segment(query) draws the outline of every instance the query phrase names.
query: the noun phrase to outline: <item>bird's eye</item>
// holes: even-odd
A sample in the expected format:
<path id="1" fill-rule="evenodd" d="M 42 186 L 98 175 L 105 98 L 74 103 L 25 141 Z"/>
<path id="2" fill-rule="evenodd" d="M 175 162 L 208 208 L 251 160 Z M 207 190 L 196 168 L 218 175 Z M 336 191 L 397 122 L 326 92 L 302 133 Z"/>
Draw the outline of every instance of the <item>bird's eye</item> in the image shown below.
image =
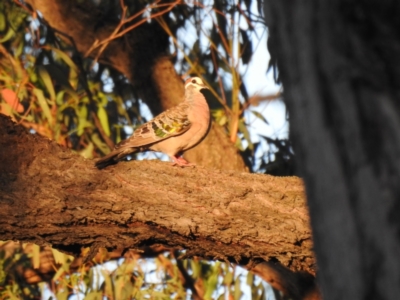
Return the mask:
<path id="1" fill-rule="evenodd" d="M 197 83 L 195 79 L 191 81 L 193 82 L 192 83 L 196 84 Z"/>

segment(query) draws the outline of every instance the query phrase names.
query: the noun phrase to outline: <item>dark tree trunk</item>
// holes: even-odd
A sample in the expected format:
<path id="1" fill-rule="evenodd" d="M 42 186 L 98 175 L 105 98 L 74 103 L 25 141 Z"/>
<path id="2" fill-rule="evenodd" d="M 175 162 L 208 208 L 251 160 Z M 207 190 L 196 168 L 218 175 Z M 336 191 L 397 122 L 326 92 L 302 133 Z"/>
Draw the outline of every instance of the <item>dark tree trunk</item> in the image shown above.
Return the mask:
<path id="1" fill-rule="evenodd" d="M 318 276 L 325 299 L 399 299 L 400 294 L 400 84 L 400 4 L 395 1 L 293 1 L 265 0 L 265 13 L 270 32 L 270 49 L 277 62 L 291 119 L 291 133 L 299 167 L 305 180 L 318 264 Z"/>
<path id="2" fill-rule="evenodd" d="M 265 175 L 206 170 L 200 167 L 188 168 L 175 167 L 170 164 L 156 161 L 140 161 L 124 162 L 100 171 L 94 167 L 94 162 L 81 157 L 45 138 L 27 133 L 25 129 L 12 123 L 10 119 L 0 114 L 0 240 L 16 240 L 51 246 L 57 249 L 77 255 L 83 247 L 92 247 L 95 255 L 97 248 L 117 249 L 122 252 L 129 249 L 141 249 L 153 246 L 171 248 L 186 249 L 188 257 L 198 256 L 210 259 L 218 259 L 244 265 L 262 276 L 276 287 L 284 290 L 296 299 L 300 299 L 302 286 L 297 283 L 300 279 L 282 265 L 293 271 L 306 271 L 313 274 L 315 270 L 307 211 L 305 204 L 303 185 L 300 179 L 295 177 L 282 178 Z"/>

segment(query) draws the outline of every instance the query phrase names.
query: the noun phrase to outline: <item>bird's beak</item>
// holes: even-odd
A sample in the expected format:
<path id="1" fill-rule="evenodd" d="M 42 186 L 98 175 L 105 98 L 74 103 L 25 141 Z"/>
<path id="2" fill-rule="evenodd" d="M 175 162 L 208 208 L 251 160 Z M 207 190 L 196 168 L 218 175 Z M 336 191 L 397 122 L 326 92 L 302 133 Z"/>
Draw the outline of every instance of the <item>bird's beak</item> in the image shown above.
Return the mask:
<path id="1" fill-rule="evenodd" d="M 201 84 L 201 87 L 205 89 L 209 89 L 208 86 L 204 85 L 206 84 Z"/>

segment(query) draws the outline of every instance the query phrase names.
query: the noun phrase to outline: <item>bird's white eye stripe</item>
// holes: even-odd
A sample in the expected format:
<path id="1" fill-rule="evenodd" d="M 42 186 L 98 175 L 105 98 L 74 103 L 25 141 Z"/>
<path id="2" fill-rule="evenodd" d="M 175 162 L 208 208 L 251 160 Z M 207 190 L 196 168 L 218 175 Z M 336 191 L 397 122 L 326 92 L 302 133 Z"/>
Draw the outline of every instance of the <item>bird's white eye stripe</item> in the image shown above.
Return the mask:
<path id="1" fill-rule="evenodd" d="M 188 78 L 185 82 L 185 88 L 189 88 L 187 87 L 192 86 L 198 88 L 200 87 L 205 88 L 205 84 L 203 82 L 201 78 L 197 77 L 191 77 L 193 78 Z"/>

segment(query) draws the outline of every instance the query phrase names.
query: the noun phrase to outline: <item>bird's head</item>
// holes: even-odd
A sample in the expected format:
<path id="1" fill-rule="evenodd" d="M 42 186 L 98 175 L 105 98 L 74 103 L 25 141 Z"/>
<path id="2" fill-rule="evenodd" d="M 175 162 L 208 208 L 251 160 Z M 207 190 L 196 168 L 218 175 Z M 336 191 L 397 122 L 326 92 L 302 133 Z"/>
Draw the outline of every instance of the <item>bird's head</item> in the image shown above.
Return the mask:
<path id="1" fill-rule="evenodd" d="M 190 88 L 195 89 L 198 91 L 199 91 L 202 89 L 208 89 L 208 88 L 204 83 L 202 79 L 198 77 L 191 77 L 185 81 L 185 88 L 186 90 Z"/>

